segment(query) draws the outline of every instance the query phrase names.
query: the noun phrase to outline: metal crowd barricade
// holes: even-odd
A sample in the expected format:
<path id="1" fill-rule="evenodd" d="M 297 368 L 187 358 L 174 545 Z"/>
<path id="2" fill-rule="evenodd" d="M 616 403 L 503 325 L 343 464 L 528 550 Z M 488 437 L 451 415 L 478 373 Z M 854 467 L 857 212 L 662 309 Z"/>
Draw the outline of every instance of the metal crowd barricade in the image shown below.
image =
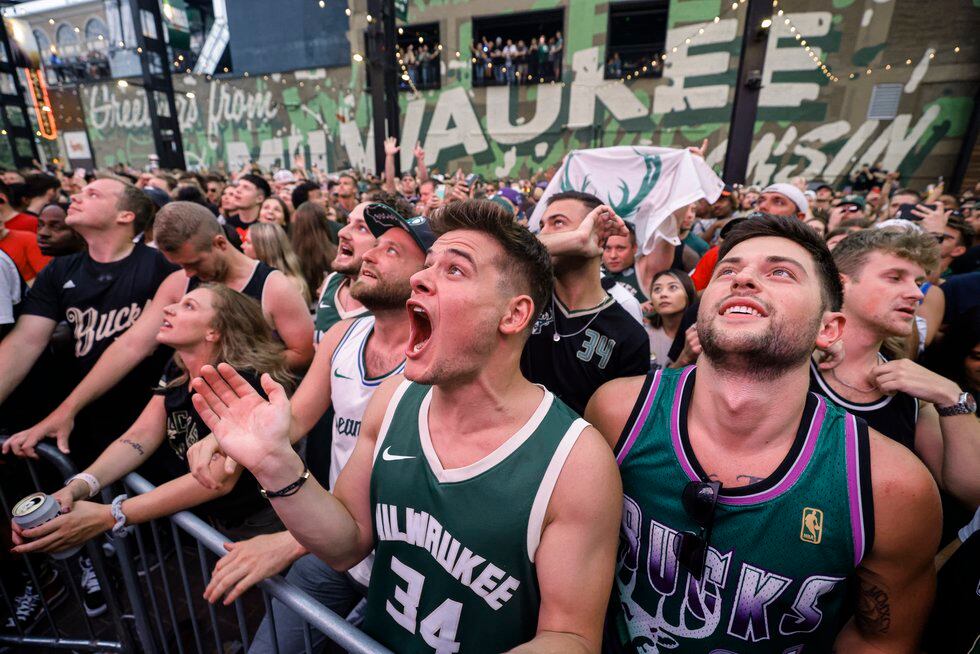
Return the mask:
<path id="1" fill-rule="evenodd" d="M 359 654 L 385 654 L 390 652 L 304 592 L 277 576 L 264 580 L 237 599 L 231 607 L 211 605 L 201 597 L 216 559 L 226 554 L 223 544 L 229 539 L 192 513 L 183 512 L 134 528 L 128 537 L 111 539 L 112 562 L 107 565 L 97 538 L 85 545 L 105 595 L 114 639 L 99 636 L 84 611 L 87 637 L 67 637 L 46 603 L 44 607 L 49 630 L 43 635 L 26 634 L 18 628 L 15 634 L 0 633 L 0 644 L 96 651 L 140 652 L 153 653 L 217 652 L 246 651 L 262 613 L 271 613 L 273 598 L 300 617 L 304 624 L 305 652 L 312 652 L 312 628 L 348 651 Z M 41 443 L 36 450 L 42 458 L 52 463 L 65 480 L 76 472 L 70 461 L 53 446 Z M 155 487 L 135 472 L 123 480 L 128 495 L 147 493 Z M 25 557 L 35 588 L 39 588 L 36 566 L 42 555 Z M 14 615 L 13 599 L 0 581 L 0 590 L 9 612 Z M 77 582 L 66 573 L 76 604 L 82 604 Z M 25 459 L 36 489 L 42 490 L 33 462 Z M 120 577 L 124 593 L 105 592 Z M 271 620 L 273 649 L 278 652 L 275 622 Z M 0 495 L 8 522 L 11 503 Z M 110 502 L 112 494 L 107 488 L 103 493 L 103 502 Z M 246 614 L 248 608 L 260 610 L 251 612 L 252 621 Z"/>
<path id="2" fill-rule="evenodd" d="M 14 589 L 9 589 L 4 581 L 0 578 L 0 594 L 5 607 L 14 624 L 13 630 L 9 631 L 0 623 L 0 644 L 34 649 L 42 647 L 101 652 L 107 651 L 128 652 L 137 651 L 134 637 L 123 617 L 134 620 L 138 637 L 145 650 L 144 632 L 140 613 L 145 619 L 145 612 L 139 605 L 139 593 L 135 593 L 138 601 L 125 604 L 126 615 L 116 594 L 105 590 L 112 588 L 115 578 L 109 575 L 102 547 L 97 539 L 85 544 L 84 553 L 91 559 L 93 570 L 103 591 L 109 622 L 94 620 L 82 609 L 83 601 L 79 581 L 73 568 L 78 559 L 74 557 L 59 562 L 43 554 L 22 556 L 31 585 L 40 596 L 43 612 L 36 627 L 47 627 L 42 634 L 29 633 L 22 628 L 16 617 Z M 54 566 L 75 604 L 76 610 L 55 612 L 44 595 L 41 570 L 44 564 Z M 41 443 L 37 448 L 38 456 L 53 468 L 64 481 L 77 472 L 71 461 L 53 446 Z M 19 459 L 26 465 L 32 484 L 31 490 L 26 489 L 16 497 L 8 497 L 0 486 L 0 500 L 6 521 L 10 522 L 12 504 L 32 492 L 53 490 L 42 488 L 37 464 L 29 459 Z M 120 566 L 128 598 L 135 587 L 135 577 L 129 557 L 125 555 L 125 543 L 115 549 L 124 565 Z M 17 459 L 7 456 L 6 465 L 16 465 Z M 58 622 L 64 618 L 73 623 L 68 627 Z M 68 633 L 75 630 L 81 631 L 81 635 Z M 0 435 L 0 445 L 7 439 Z"/>
<path id="3" fill-rule="evenodd" d="M 258 583 L 265 610 L 270 611 L 273 597 L 304 620 L 305 652 L 311 652 L 311 628 L 315 628 L 332 641 L 354 654 L 391 654 L 388 650 L 305 593 L 276 576 Z M 192 604 L 193 595 L 185 548 L 180 533 L 184 533 L 195 541 L 204 586 L 208 583 L 213 565 L 207 551 L 220 557 L 226 554 L 223 544 L 229 540 L 218 531 L 190 512 L 180 512 L 169 518 L 183 593 L 188 605 Z M 198 604 L 206 604 L 214 650 L 203 647 L 205 637 L 200 618 L 191 610 L 188 616 L 197 652 L 225 651 L 226 640 L 218 623 L 217 611 L 219 607 L 206 603 L 197 592 Z M 250 643 L 245 617 L 243 599 L 239 598 L 234 603 L 238 641 L 247 649 Z M 125 485 L 129 491 L 138 494 L 149 492 L 155 487 L 138 474 L 132 473 L 125 478 Z M 156 626 L 164 645 L 163 650 L 165 654 L 171 651 L 167 646 L 164 622 L 155 602 L 152 598 Z M 167 613 L 173 619 L 175 614 L 174 599 L 167 576 L 163 575 Z M 155 521 L 150 523 L 157 560 L 164 558 L 158 526 Z M 134 530 L 141 560 L 145 563 L 150 560 L 140 530 Z M 184 653 L 178 639 L 176 652 Z M 277 639 L 273 635 L 272 642 L 278 652 Z M 164 571 L 166 566 L 160 565 L 160 572 Z M 271 629 L 275 635 L 274 620 Z"/>

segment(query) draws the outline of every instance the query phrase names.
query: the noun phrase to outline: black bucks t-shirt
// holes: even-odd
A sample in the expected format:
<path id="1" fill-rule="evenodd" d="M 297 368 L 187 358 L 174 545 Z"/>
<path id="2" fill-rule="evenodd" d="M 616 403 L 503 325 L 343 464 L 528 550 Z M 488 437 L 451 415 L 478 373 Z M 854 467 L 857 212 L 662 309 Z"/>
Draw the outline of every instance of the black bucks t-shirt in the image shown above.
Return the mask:
<path id="1" fill-rule="evenodd" d="M 195 409 L 191 399 L 192 395 L 186 382 L 169 387 L 170 382 L 183 374 L 179 367 L 171 360 L 166 366 L 154 394 L 163 396 L 166 413 L 166 425 L 167 441 L 157 451 L 153 467 L 147 471 L 155 484 L 159 485 L 188 473 L 187 450 L 198 441 L 210 434 L 210 430 Z M 194 512 L 205 518 L 216 518 L 228 523 L 237 523 L 267 507 L 269 503 L 260 496 L 258 482 L 250 472 L 244 470 L 231 491 L 227 494 L 193 508 Z M 258 376 L 253 371 L 239 370 L 243 377 L 265 398 Z"/>
<path id="2" fill-rule="evenodd" d="M 649 339 L 643 327 L 617 302 L 611 297 L 592 309 L 577 311 L 568 310 L 556 296 L 546 307 L 532 328 L 532 333 L 522 353 L 521 370 L 530 381 L 542 384 L 581 416 L 593 393 L 605 382 L 621 377 L 647 374 L 650 367 L 650 352 Z"/>
<path id="3" fill-rule="evenodd" d="M 21 315 L 38 315 L 58 322 L 66 321 L 71 329 L 73 352 L 81 376 L 86 375 L 109 345 L 135 323 L 165 278 L 177 269 L 158 250 L 137 242 L 130 254 L 121 260 L 109 263 L 96 262 L 85 252 L 56 258 L 40 272 L 24 303 Z M 158 347 L 155 353 L 143 361 L 113 388 L 83 411 L 76 423 L 76 433 L 82 430 L 90 433 L 72 437 L 73 453 L 77 445 L 90 445 L 97 453 L 129 426 L 143 409 L 171 352 L 166 348 Z"/>

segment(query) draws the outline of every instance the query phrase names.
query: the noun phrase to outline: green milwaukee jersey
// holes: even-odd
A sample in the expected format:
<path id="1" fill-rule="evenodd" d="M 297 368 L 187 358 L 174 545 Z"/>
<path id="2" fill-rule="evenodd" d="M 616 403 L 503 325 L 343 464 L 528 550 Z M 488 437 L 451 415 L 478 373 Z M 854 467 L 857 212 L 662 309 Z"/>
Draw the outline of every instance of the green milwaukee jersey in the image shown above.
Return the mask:
<path id="1" fill-rule="evenodd" d="M 378 437 L 370 486 L 375 548 L 364 630 L 384 645 L 401 653 L 504 652 L 535 637 L 540 601 L 534 560 L 549 499 L 568 454 L 587 423 L 546 390 L 540 405 L 525 425 L 492 453 L 467 467 L 445 470 L 433 448 L 428 430 L 430 387 L 405 381 L 392 397 Z"/>
<path id="2" fill-rule="evenodd" d="M 626 287 L 634 296 L 641 303 L 648 299 L 642 288 L 634 266 L 631 266 L 619 272 L 613 273 L 604 269 L 603 274 Z"/>
<path id="3" fill-rule="evenodd" d="M 786 458 L 767 479 L 745 486 L 722 490 L 716 508 L 705 570 L 700 582 L 680 565 L 674 549 L 679 532 L 700 530 L 681 505 L 682 490 L 691 480 L 708 479 L 692 451 L 687 432 L 687 412 L 695 380 L 695 367 L 661 370 L 649 375 L 615 451 L 624 487 L 624 509 L 614 591 L 616 634 L 628 651 L 676 654 L 718 652 L 733 654 L 828 652 L 846 617 L 845 601 L 851 590 L 852 572 L 871 547 L 873 523 L 866 424 L 815 394 L 809 394 L 796 438 Z"/>
<path id="4" fill-rule="evenodd" d="M 360 317 L 371 313 L 364 307 L 351 311 L 345 311 L 340 305 L 337 295 L 340 288 L 347 276 L 332 271 L 326 280 L 316 306 L 314 321 L 314 343 L 318 344 L 329 329 L 336 323 L 344 319 Z"/>

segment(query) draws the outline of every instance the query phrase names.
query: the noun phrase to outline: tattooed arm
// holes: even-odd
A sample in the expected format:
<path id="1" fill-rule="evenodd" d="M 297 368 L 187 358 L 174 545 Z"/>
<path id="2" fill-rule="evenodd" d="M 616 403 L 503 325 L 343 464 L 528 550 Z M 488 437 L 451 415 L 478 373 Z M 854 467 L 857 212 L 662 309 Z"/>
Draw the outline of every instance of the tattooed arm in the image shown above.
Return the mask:
<path id="1" fill-rule="evenodd" d="M 107 447 L 94 463 L 84 471 L 97 478 L 103 487 L 118 480 L 144 463 L 163 441 L 166 434 L 166 415 L 163 396 L 155 395 L 149 401 L 141 414 L 129 429 Z M 87 491 L 88 487 L 83 482 L 75 481 L 72 486 L 82 485 L 79 490 Z M 82 499 L 76 490 L 75 499 Z"/>
<path id="2" fill-rule="evenodd" d="M 835 647 L 836 651 L 851 653 L 895 653 L 916 652 L 920 635 L 931 606 L 935 590 L 935 573 L 933 562 L 941 533 L 941 510 L 937 488 L 927 469 L 909 450 L 873 431 L 871 435 L 871 456 L 875 527 L 873 547 L 857 569 L 858 582 L 855 615 L 839 635 Z"/>

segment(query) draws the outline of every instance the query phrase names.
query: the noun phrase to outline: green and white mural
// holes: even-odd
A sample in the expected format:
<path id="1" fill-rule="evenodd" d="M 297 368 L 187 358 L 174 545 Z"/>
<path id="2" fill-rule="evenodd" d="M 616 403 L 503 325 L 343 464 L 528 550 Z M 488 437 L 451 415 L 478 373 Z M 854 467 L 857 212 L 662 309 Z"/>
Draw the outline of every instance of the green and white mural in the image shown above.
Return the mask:
<path id="1" fill-rule="evenodd" d="M 663 79 L 642 78 L 625 82 L 602 79 L 609 1 L 519 0 L 514 11 L 564 7 L 566 44 L 562 81 L 534 86 L 472 88 L 468 49 L 472 32 L 471 16 L 501 13 L 491 1 L 414 0 L 408 5 L 411 22 L 439 22 L 443 45 L 441 90 L 401 94 L 403 144 L 423 143 L 427 164 L 442 171 L 474 170 L 490 177 L 513 176 L 556 165 L 572 149 L 620 145 L 687 146 L 709 139 L 708 162 L 720 168 L 724 156 L 745 18 L 745 3 L 710 0 L 671 0 Z M 857 164 L 879 162 L 920 186 L 950 172 L 972 111 L 979 69 L 975 34 L 980 10 L 969 0 L 933 0 L 928 10 L 942 16 L 942 30 L 921 28 L 923 3 L 914 0 L 782 0 L 766 38 L 768 50 L 747 182 L 762 183 L 803 175 L 832 181 L 844 179 Z M 370 111 L 363 62 L 348 68 L 322 69 L 212 81 L 189 75 L 174 78 L 187 165 L 236 169 L 252 158 L 264 166 L 289 165 L 297 152 L 323 170 L 374 168 Z M 89 134 L 99 166 L 121 161 L 142 167 L 153 147 L 143 90 L 104 82 L 79 89 Z M 355 10 L 351 23 L 352 52 L 360 51 L 364 17 Z M 806 48 L 824 58 L 840 82 L 831 82 L 814 64 Z M 882 113 L 877 101 L 889 95 L 898 105 Z M 403 149 L 402 168 L 410 166 L 410 146 Z"/>

